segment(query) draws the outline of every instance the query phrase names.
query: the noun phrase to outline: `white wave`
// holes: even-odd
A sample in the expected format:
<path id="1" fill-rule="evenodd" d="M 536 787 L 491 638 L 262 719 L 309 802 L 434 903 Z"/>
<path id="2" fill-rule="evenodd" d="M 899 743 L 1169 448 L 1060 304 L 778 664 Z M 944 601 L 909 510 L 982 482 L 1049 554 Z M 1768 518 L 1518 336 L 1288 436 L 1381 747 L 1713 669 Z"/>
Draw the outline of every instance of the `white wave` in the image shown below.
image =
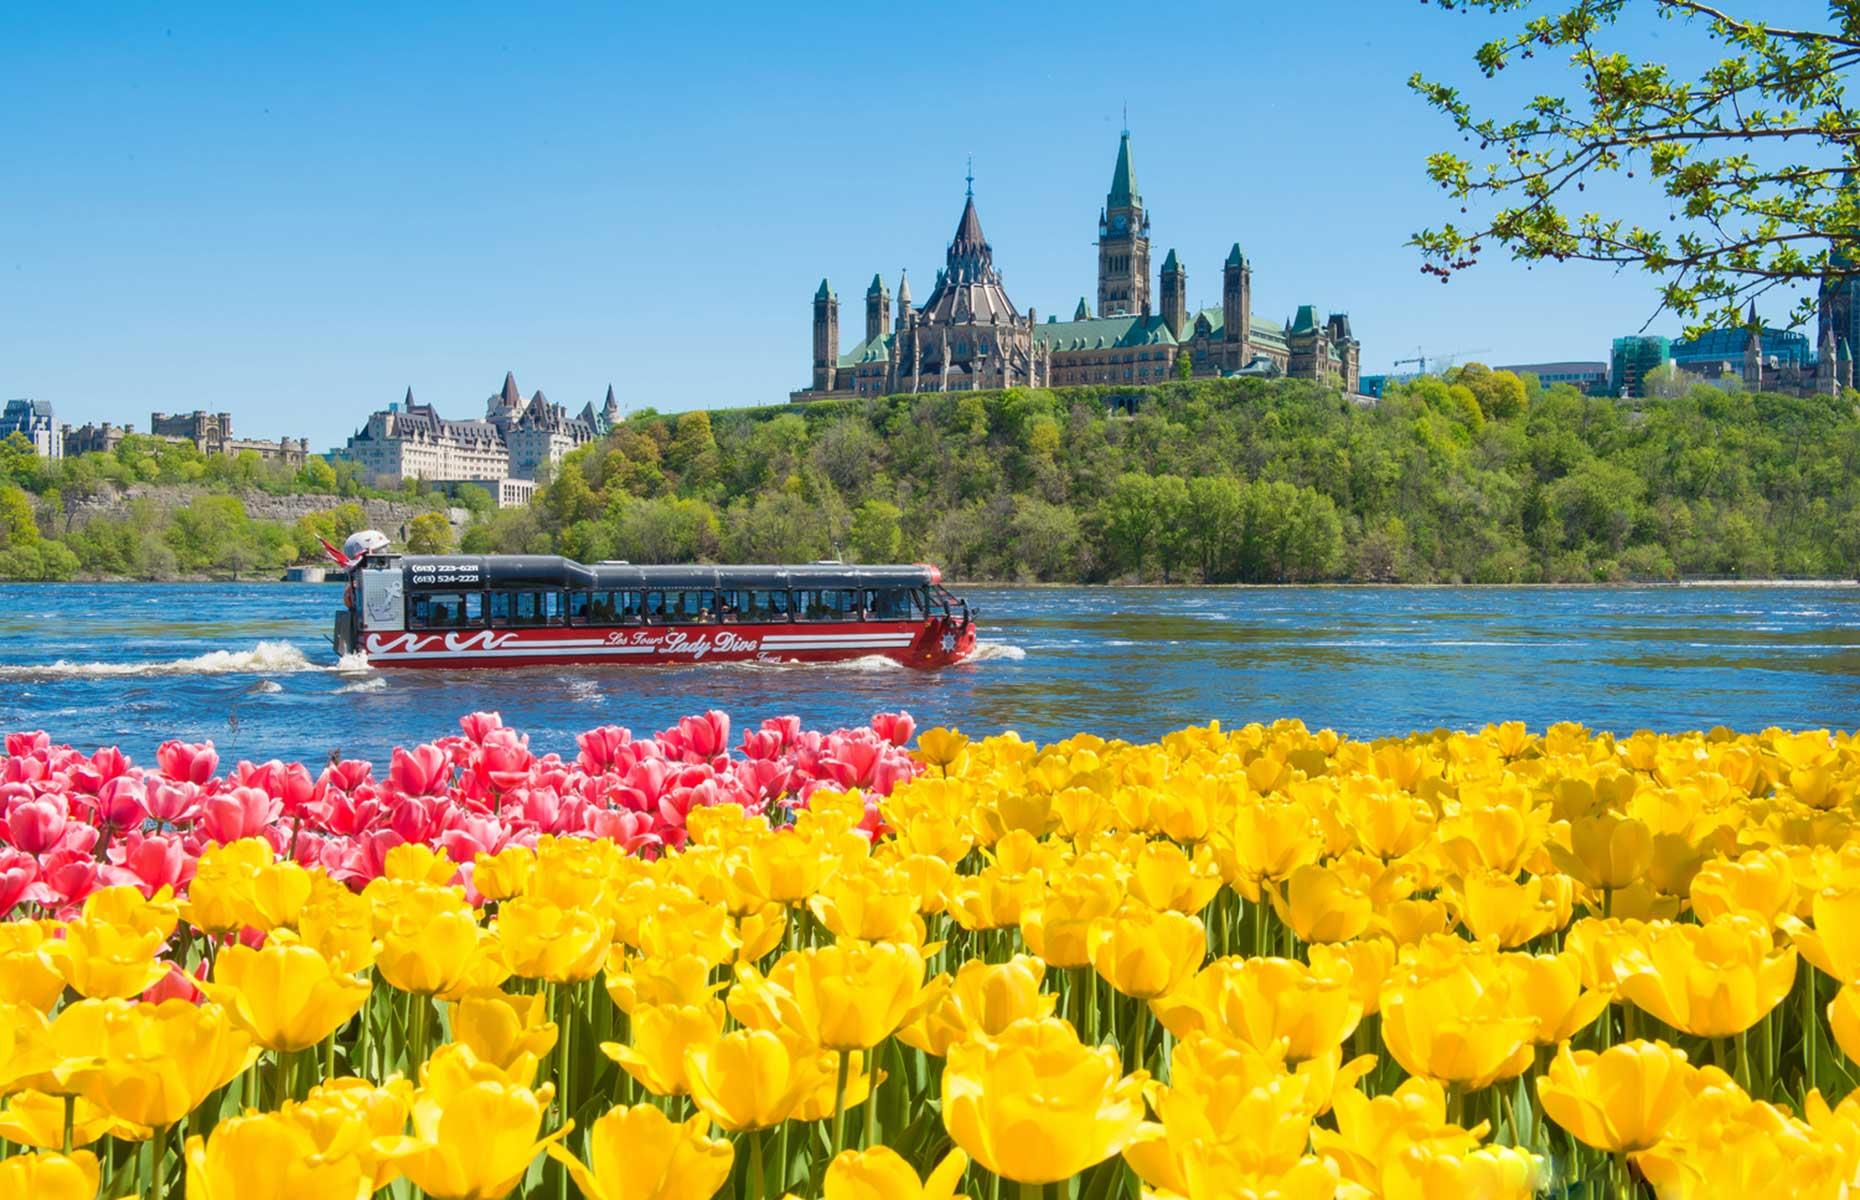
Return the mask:
<path id="1" fill-rule="evenodd" d="M 365 653 L 357 651 L 345 654 L 329 669 L 345 675 L 371 674 L 374 670 Z"/>
<path id="2" fill-rule="evenodd" d="M 344 694 L 367 693 L 385 690 L 389 684 L 384 676 L 376 675 L 348 683 L 336 689 L 333 694 L 339 695 Z"/>
<path id="3" fill-rule="evenodd" d="M 178 676 L 182 675 L 285 674 L 326 669 L 307 658 L 297 647 L 281 641 L 261 641 L 248 651 L 217 650 L 189 658 L 154 662 L 107 662 L 77 663 L 61 660 L 48 664 L 21 664 L 0 666 L 0 679 L 39 679 Z"/>
<path id="4" fill-rule="evenodd" d="M 280 693 L 284 690 L 282 685 L 271 679 L 264 679 L 247 689 L 248 693 L 255 694 L 273 694 Z"/>
<path id="5" fill-rule="evenodd" d="M 1011 661 L 1020 661 L 1026 657 L 1026 651 L 1022 648 L 1012 644 L 983 641 L 977 643 L 976 648 L 964 661 L 973 663 L 998 660 Z"/>

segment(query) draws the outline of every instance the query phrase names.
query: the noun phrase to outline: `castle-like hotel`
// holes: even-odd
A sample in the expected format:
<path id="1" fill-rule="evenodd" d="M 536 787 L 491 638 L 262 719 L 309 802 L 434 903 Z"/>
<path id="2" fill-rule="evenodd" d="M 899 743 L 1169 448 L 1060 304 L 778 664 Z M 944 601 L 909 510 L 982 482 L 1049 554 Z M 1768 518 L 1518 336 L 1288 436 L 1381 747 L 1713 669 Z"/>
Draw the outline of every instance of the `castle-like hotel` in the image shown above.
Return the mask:
<path id="1" fill-rule="evenodd" d="M 1360 349 L 1346 314 L 1337 311 L 1320 320 L 1316 306 L 1303 304 L 1289 323 L 1266 320 L 1253 313 L 1251 267 L 1236 242 L 1223 264 L 1221 306 L 1191 312 L 1187 305 L 1187 272 L 1173 249 L 1162 262 L 1159 303 L 1151 305 L 1150 221 L 1135 181 L 1128 130 L 1121 137 L 1111 188 L 1099 218 L 1097 315 L 1082 298 L 1070 322 L 1018 310 L 1006 294 L 980 225 L 971 185 L 947 258 L 923 307 L 914 307 L 907 275 L 899 280 L 894 329 L 890 292 L 876 275 L 866 293 L 865 336 L 849 353 L 840 351 L 838 298 L 823 279 L 813 301 L 811 384 L 791 394 L 796 401 L 848 396 L 1032 386 L 1153 383 L 1177 376 L 1184 356 L 1194 377 L 1246 375 L 1311 379 L 1354 395 L 1360 388 Z"/>
<path id="2" fill-rule="evenodd" d="M 600 411 L 590 403 L 574 418 L 539 391 L 526 401 L 511 374 L 507 374 L 502 388 L 487 399 L 483 419 L 449 420 L 441 417 L 431 404 L 415 404 L 410 387 L 402 402 L 371 414 L 366 424 L 349 438 L 343 454 L 360 466 L 367 483 L 391 487 L 406 479 L 419 478 L 432 482 L 498 482 L 532 484 L 546 468 L 555 466 L 568 451 L 606 435 L 619 418 L 619 408 L 611 384 Z M 501 499 L 527 496 L 529 487 L 492 491 Z"/>

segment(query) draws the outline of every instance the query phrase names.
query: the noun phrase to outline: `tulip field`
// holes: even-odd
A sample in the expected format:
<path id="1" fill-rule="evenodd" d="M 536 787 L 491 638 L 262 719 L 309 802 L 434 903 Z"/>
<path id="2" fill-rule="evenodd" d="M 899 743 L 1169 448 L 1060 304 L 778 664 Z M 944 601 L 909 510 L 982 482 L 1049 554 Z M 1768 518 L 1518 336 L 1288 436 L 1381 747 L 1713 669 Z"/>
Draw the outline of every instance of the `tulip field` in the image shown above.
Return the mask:
<path id="1" fill-rule="evenodd" d="M 1359 741 L 1294 723 L 1185 729 L 1145 745 L 1082 734 L 1052 745 L 917 727 L 902 713 L 825 734 L 779 719 L 732 739 L 729 717 L 711 712 L 645 738 L 611 726 L 583 734 L 572 758 L 537 751 L 490 713 L 465 716 L 457 734 L 369 762 L 221 764 L 211 744 L 166 743 L 151 763 L 9 735 L 0 778 L 0 1200 L 526 1198 L 814 1200 L 1433 1200 L 1444 1197 L 1845 1197 L 1860 1192 L 1860 742 L 1825 731 L 1616 736 L 1566 724 Z"/>

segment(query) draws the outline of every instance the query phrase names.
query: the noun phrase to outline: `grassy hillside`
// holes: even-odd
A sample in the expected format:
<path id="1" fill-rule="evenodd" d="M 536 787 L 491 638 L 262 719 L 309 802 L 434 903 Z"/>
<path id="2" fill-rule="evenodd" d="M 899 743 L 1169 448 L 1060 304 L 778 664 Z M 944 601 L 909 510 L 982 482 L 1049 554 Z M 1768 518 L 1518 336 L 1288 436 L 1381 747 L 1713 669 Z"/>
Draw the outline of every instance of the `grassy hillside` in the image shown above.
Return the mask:
<path id="1" fill-rule="evenodd" d="M 1686 576 L 1852 576 L 1860 550 L 1860 421 L 1850 400 L 1751 395 L 1702 387 L 1683 397 L 1638 403 L 1591 398 L 1476 366 L 1394 389 L 1379 405 L 1363 406 L 1299 381 L 1232 380 L 1174 383 L 1139 389 L 1086 388 L 899 396 L 763 409 L 635 415 L 601 442 L 569 455 L 530 510 L 493 514 L 466 533 L 465 549 L 556 551 L 589 561 L 806 560 L 835 554 L 861 561 L 929 558 L 960 578 L 1068 581 L 1585 581 Z"/>

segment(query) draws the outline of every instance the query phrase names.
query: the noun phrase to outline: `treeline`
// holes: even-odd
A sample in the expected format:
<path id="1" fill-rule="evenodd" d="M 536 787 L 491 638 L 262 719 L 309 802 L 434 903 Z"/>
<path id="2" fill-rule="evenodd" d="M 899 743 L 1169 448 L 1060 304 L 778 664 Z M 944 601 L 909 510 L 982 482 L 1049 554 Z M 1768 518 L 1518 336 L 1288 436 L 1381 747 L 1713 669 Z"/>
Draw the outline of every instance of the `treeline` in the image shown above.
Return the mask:
<path id="1" fill-rule="evenodd" d="M 35 455 L 29 442 L 17 433 L 0 441 L 0 580 L 66 580 L 82 576 L 162 580 L 207 574 L 274 573 L 291 564 L 326 561 L 319 537 L 337 544 L 368 523 L 359 502 L 349 501 L 288 523 L 251 517 L 234 490 L 287 495 L 326 494 L 355 497 L 413 497 L 432 508 L 411 521 L 408 548 L 425 553 L 452 549 L 451 527 L 443 510 L 448 503 L 491 507 L 487 493 L 467 487 L 451 499 L 414 482 L 400 492 L 382 492 L 362 487 L 353 464 L 312 457 L 300 469 L 262 460 L 250 450 L 237 455 L 202 455 L 193 444 L 130 434 L 112 452 L 48 461 Z M 107 491 L 137 484 L 186 486 L 196 493 L 184 505 L 168 506 L 149 499 L 133 499 L 119 511 L 78 518 L 80 504 Z"/>
<path id="2" fill-rule="evenodd" d="M 1378 404 L 1360 404 L 1301 381 L 1230 380 L 1169 383 L 1141 389 L 1092 388 L 898 396 L 770 409 L 635 415 L 602 441 L 568 455 L 529 509 L 488 514 L 465 535 L 466 550 L 550 552 L 639 562 L 933 559 L 962 579 L 1045 580 L 1572 582 L 1692 577 L 1852 576 L 1860 550 L 1860 421 L 1851 402 L 1697 388 L 1685 396 L 1629 404 L 1474 366 L 1392 388 Z"/>

